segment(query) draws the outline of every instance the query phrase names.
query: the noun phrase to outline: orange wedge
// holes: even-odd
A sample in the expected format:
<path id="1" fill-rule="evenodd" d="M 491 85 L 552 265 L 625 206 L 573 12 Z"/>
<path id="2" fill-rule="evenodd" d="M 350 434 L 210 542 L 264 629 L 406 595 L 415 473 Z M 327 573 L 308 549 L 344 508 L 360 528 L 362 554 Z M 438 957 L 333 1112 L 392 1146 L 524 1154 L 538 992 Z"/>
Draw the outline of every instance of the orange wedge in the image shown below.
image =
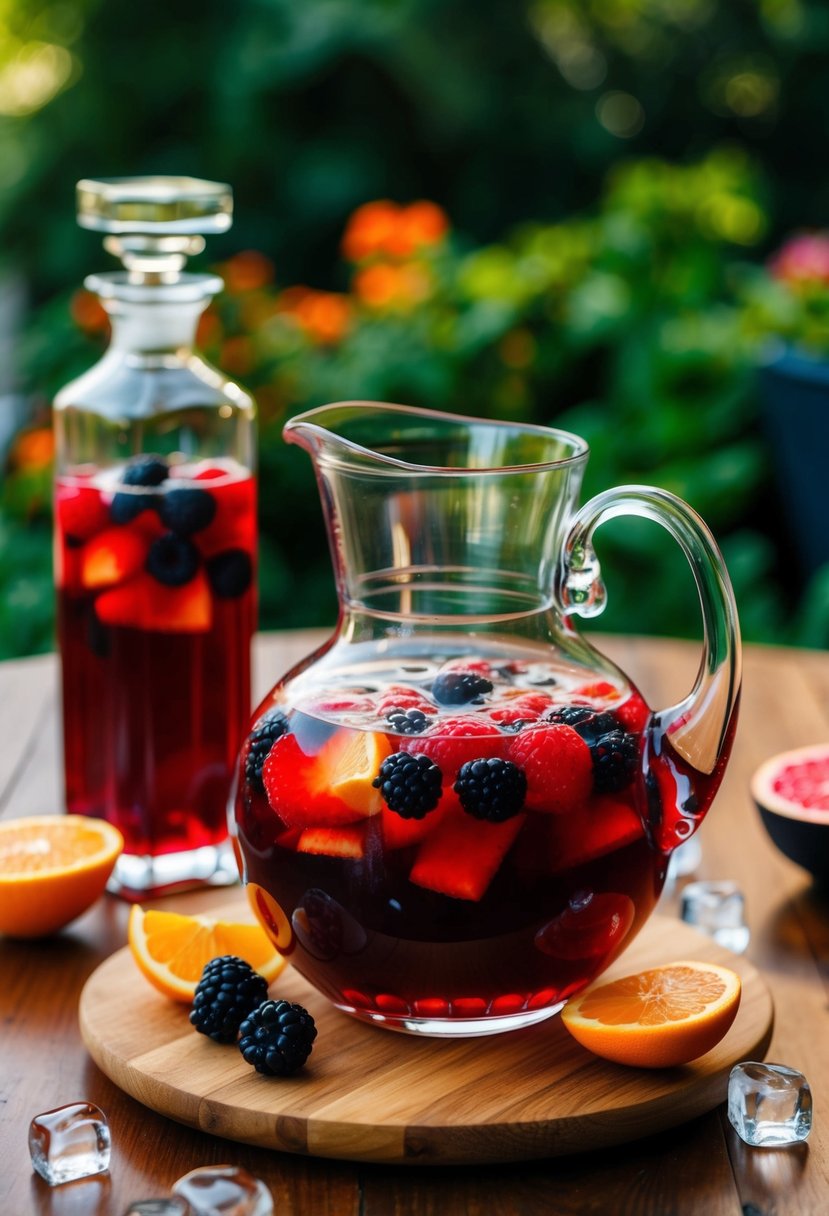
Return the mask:
<path id="1" fill-rule="evenodd" d="M 324 747 L 326 765 L 330 766 L 331 776 L 329 788 L 331 794 L 357 813 L 367 816 L 380 812 L 382 804 L 381 793 L 371 785 L 382 763 L 391 753 L 391 746 L 386 736 L 378 732 L 357 731 L 337 733 Z"/>
<path id="2" fill-rule="evenodd" d="M 617 980 L 594 984 L 565 1007 L 561 1015 L 563 1024 L 578 1042 L 595 1054 L 618 1063 L 646 1068 L 662 1068 L 685 1064 L 707 1053 L 724 1037 L 735 1019 L 740 1002 L 741 984 L 738 974 L 720 965 L 693 961 L 683 961 L 649 969 Z"/>
<path id="3" fill-rule="evenodd" d="M 164 995 L 173 1000 L 191 1003 L 205 965 L 213 958 L 232 954 L 243 959 L 271 983 L 285 966 L 285 960 L 276 951 L 261 926 L 251 923 L 226 922 L 205 916 L 189 916 L 173 912 L 146 910 L 137 904 L 131 910 L 128 927 L 128 943 L 134 959 L 144 976 Z"/>
<path id="4" fill-rule="evenodd" d="M 40 937 L 55 932 L 87 910 L 103 892 L 124 843 L 120 831 L 104 821 L 81 816 L 55 815 L 12 820 L 0 823 L 0 932 L 20 938 Z"/>

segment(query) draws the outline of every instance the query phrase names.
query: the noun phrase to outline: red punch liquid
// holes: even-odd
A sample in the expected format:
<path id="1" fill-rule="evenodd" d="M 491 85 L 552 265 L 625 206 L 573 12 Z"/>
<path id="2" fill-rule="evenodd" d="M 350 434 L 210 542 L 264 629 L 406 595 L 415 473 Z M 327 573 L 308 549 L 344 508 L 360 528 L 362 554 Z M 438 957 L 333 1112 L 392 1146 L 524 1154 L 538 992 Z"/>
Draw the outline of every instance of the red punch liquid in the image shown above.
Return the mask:
<path id="1" fill-rule="evenodd" d="M 492 686 L 471 702 L 447 705 L 435 699 L 436 675 L 457 664 L 432 659 L 391 670 L 362 665 L 359 684 L 339 683 L 285 700 L 290 688 L 262 706 L 244 755 L 236 811 L 237 844 L 260 918 L 281 950 L 301 972 L 334 1002 L 360 1016 L 404 1028 L 414 1020 L 444 1019 L 460 1022 L 550 1012 L 596 977 L 634 937 L 660 897 L 668 856 L 658 845 L 657 833 L 669 819 L 699 819 L 713 796 L 717 782 L 684 769 L 664 739 L 652 764 L 661 776 L 647 781 L 642 767 L 651 715 L 638 693 L 554 664 L 502 665 L 476 657 L 463 662 Z M 440 769 L 437 803 L 420 818 L 398 814 L 373 781 L 390 755 L 426 754 Z M 457 786 L 465 762 L 495 757 L 519 770 L 517 805 L 501 822 L 479 818 L 466 808 Z M 394 715 L 396 705 L 422 713 L 411 734 Z M 665 796 L 688 805 L 662 805 Z"/>
<path id="2" fill-rule="evenodd" d="M 58 587 L 58 635 L 62 661 L 67 811 L 103 817 L 122 830 L 128 853 L 153 857 L 215 846 L 226 837 L 226 804 L 237 750 L 250 712 L 250 644 L 255 621 L 255 484 L 251 475 L 232 462 L 214 461 L 147 474 L 157 485 L 126 485 L 128 466 L 96 474 L 59 478 L 56 491 L 56 579 Z"/>

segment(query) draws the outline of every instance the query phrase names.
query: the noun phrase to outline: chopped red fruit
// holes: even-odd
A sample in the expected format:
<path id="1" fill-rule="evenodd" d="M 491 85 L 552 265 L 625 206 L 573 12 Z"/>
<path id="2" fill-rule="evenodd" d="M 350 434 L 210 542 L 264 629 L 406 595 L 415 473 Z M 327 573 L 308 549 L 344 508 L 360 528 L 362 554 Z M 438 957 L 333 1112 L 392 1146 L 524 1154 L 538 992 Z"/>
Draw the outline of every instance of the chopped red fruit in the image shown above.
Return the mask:
<path id="1" fill-rule="evenodd" d="M 365 852 L 365 824 L 352 824 L 338 827 L 330 827 L 320 826 L 307 828 L 302 831 L 297 846 L 297 852 L 325 855 L 349 859 L 361 859 Z"/>
<path id="2" fill-rule="evenodd" d="M 81 563 L 81 580 L 86 590 L 110 587 L 127 579 L 142 569 L 147 555 L 147 543 L 138 533 L 121 528 L 109 528 L 90 539 L 83 548 Z"/>
<path id="3" fill-rule="evenodd" d="M 635 906 L 627 894 L 610 892 L 599 893 L 585 892 L 572 898 L 567 908 L 539 931 L 535 937 L 535 946 L 544 953 L 563 960 L 572 960 L 606 958 L 617 951 L 628 935 L 635 919 Z"/>
<path id="4" fill-rule="evenodd" d="M 481 659 L 459 657 L 448 661 L 440 667 L 441 672 L 468 672 L 487 677 L 492 676 L 492 665 L 487 660 Z"/>
<path id="5" fill-rule="evenodd" d="M 284 734 L 275 741 L 262 767 L 262 779 L 271 807 L 288 827 L 307 828 L 355 823 L 381 810 L 381 795 L 371 784 L 385 752 L 377 749 L 387 749 L 384 736 L 358 732 L 336 731 L 316 753 L 309 754 L 304 751 L 296 735 L 292 733 Z M 370 746 L 375 754 L 368 756 L 366 750 Z"/>
<path id="6" fill-rule="evenodd" d="M 533 816 L 519 843 L 517 861 L 520 867 L 556 874 L 594 860 L 643 838 L 644 828 L 640 817 L 630 804 L 617 799 L 610 795 L 594 798 L 574 815 L 564 817 L 550 816 Z"/>
<path id="7" fill-rule="evenodd" d="M 650 716 L 650 711 L 647 705 L 638 692 L 632 692 L 629 698 L 618 706 L 614 706 L 613 712 L 619 720 L 624 730 L 634 733 L 640 733 L 644 728 Z"/>
<path id="8" fill-rule="evenodd" d="M 586 684 L 574 689 L 574 695 L 594 700 L 598 699 L 611 701 L 620 699 L 620 693 L 618 688 L 608 681 L 601 680 Z"/>
<path id="9" fill-rule="evenodd" d="M 111 626 L 121 626 L 160 632 L 207 632 L 212 623 L 212 603 L 208 584 L 203 572 L 199 571 L 188 583 L 180 587 L 167 587 L 143 572 L 120 586 L 104 591 L 97 596 L 95 603 L 96 614 L 102 623 Z"/>
<path id="10" fill-rule="evenodd" d="M 460 807 L 457 797 L 449 786 L 444 791 L 437 807 L 419 819 L 414 818 L 406 819 L 383 803 L 380 820 L 382 839 L 384 848 L 390 850 L 407 847 L 419 843 L 434 830 L 451 808 L 455 808 L 460 812 Z"/>
<path id="11" fill-rule="evenodd" d="M 410 875 L 411 881 L 423 887 L 456 898 L 476 901 L 480 900 L 520 831 L 527 815 L 521 814 L 501 823 L 492 823 L 476 819 L 462 812 L 447 814 L 421 845 Z"/>
<path id="12" fill-rule="evenodd" d="M 228 481 L 215 491 L 213 495 L 216 506 L 216 512 L 210 523 L 195 534 L 194 540 L 203 555 L 208 557 L 225 550 L 240 548 L 253 554 L 255 543 L 255 528 L 256 508 L 255 483 L 250 477 L 233 481 Z M 210 480 L 203 475 L 196 476 L 193 480 Z"/>
<path id="13" fill-rule="evenodd" d="M 56 510 L 58 523 L 63 534 L 77 540 L 87 540 L 96 533 L 106 528 L 109 522 L 109 513 L 100 493 L 96 488 L 83 486 L 61 486 L 57 491 Z"/>
<path id="14" fill-rule="evenodd" d="M 509 699 L 496 706 L 490 713 L 490 717 L 495 721 L 505 725 L 521 721 L 529 721 L 536 720 L 553 705 L 553 699 L 546 693 L 526 693 Z"/>
<path id="15" fill-rule="evenodd" d="M 573 728 L 562 724 L 549 725 L 539 724 L 523 729 L 511 739 L 508 758 L 524 770 L 527 782 L 526 808 L 555 815 L 570 812 L 579 807 L 590 796 L 593 779 L 593 764 L 589 746 Z"/>
<path id="16" fill-rule="evenodd" d="M 481 717 L 471 714 L 464 716 L 440 718 L 423 733 L 406 739 L 400 745 L 403 750 L 426 755 L 440 767 L 445 782 L 452 784 L 463 763 L 478 758 L 495 756 L 504 757 L 508 741 L 496 725 Z"/>
<path id="17" fill-rule="evenodd" d="M 375 711 L 375 702 L 369 697 L 344 694 L 340 696 L 332 695 L 313 701 L 309 707 L 312 712 L 327 713 L 336 713 L 349 712 L 356 713 L 363 712 L 367 713 Z"/>

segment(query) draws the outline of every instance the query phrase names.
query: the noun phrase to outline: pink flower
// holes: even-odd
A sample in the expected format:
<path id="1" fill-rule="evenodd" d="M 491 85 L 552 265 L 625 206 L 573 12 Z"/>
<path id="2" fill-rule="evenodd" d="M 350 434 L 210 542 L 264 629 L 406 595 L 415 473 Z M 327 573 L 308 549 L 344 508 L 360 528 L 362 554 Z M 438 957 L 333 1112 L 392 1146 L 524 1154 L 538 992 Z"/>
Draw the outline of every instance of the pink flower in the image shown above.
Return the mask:
<path id="1" fill-rule="evenodd" d="M 769 261 L 769 269 L 774 277 L 791 285 L 803 283 L 816 283 L 829 285 L 829 233 L 817 232 L 799 234 L 786 241 L 781 248 Z"/>

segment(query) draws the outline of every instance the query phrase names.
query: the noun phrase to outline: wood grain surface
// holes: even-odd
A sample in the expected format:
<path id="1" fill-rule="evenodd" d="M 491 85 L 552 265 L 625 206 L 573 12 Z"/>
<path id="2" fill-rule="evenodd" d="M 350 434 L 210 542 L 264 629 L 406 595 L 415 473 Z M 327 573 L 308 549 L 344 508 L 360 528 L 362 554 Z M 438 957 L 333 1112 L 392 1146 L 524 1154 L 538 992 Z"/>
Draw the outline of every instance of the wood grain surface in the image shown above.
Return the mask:
<path id="1" fill-rule="evenodd" d="M 749 777 L 760 761 L 783 749 L 829 740 L 829 654 L 754 646 L 746 648 L 741 716 L 731 763 L 714 806 L 700 831 L 703 858 L 693 878 L 734 879 L 745 894 L 751 940 L 745 957 L 756 967 L 773 996 L 776 1018 L 767 1058 L 804 1070 L 812 1082 L 816 1114 L 809 1142 L 788 1150 L 750 1150 L 731 1131 L 722 1106 L 687 1123 L 620 1146 L 567 1156 L 493 1165 L 410 1167 L 319 1158 L 242 1144 L 171 1121 L 128 1096 L 100 1071 L 81 1042 L 77 1003 L 86 980 L 106 958 L 125 945 L 128 906 L 108 896 L 56 938 L 28 944 L 0 939 L 0 1213 L 20 1216 L 121 1216 L 135 1200 L 164 1195 L 179 1176 L 196 1166 L 230 1161 L 250 1170 L 269 1184 L 279 1216 L 827 1216 L 829 1196 L 829 898 L 770 844 L 748 793 Z M 56 663 L 50 656 L 0 665 L 0 814 L 11 818 L 62 809 Z M 32 1114 L 84 1097 L 99 1104 L 108 1115 L 114 1141 L 110 1173 L 95 1180 L 52 1190 L 31 1171 L 25 1142 Z M 618 662 L 657 707 L 680 699 L 692 684 L 701 653 L 697 644 L 655 639 L 597 637 L 595 642 Z M 255 668 L 258 695 L 320 640 L 320 634 L 296 633 L 260 638 Z M 196 912 L 216 904 L 215 890 L 153 901 L 153 906 Z M 675 915 L 681 883 L 663 897 L 659 914 Z"/>
<path id="2" fill-rule="evenodd" d="M 496 1162 L 555 1156 L 621 1143 L 686 1122 L 723 1102 L 731 1066 L 741 1059 L 763 1059 L 771 1035 L 773 1008 L 769 991 L 754 967 L 682 923 L 654 917 L 607 978 L 686 957 L 721 963 L 741 973 L 741 1004 L 735 1023 L 714 1050 L 686 1067 L 651 1071 L 627 1068 L 598 1059 L 575 1043 L 557 1016 L 523 1031 L 457 1041 L 420 1038 L 367 1025 L 335 1010 L 291 967 L 276 981 L 271 994 L 303 1005 L 313 1013 L 320 1034 L 304 1073 L 282 1082 L 259 1077 L 243 1060 L 236 1047 L 219 1047 L 190 1027 L 187 1007 L 177 1006 L 155 992 L 137 970 L 128 948 L 115 953 L 92 974 L 82 993 L 78 1012 L 82 1037 L 96 1064 L 122 1089 L 157 1112 L 220 1136 L 284 1151 L 355 1160 L 422 1164 Z M 232 906 L 224 919 L 239 919 L 239 906 Z"/>

